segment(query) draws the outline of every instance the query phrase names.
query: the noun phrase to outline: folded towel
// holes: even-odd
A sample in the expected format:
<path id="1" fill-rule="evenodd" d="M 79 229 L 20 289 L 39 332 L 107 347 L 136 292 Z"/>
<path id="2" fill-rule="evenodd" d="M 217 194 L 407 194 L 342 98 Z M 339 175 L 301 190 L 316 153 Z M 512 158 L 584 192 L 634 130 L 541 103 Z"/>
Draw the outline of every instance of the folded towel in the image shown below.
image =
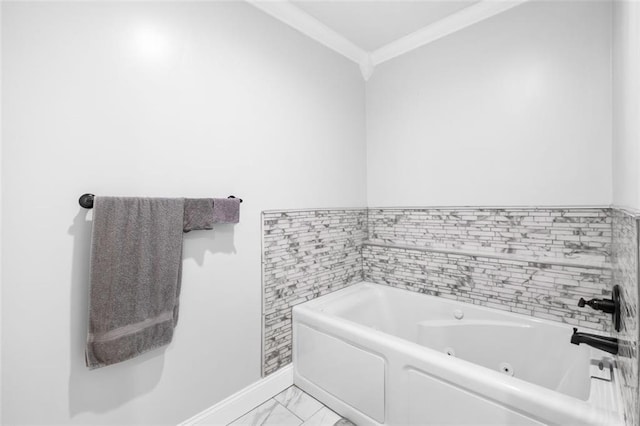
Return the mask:
<path id="1" fill-rule="evenodd" d="M 189 232 L 193 230 L 209 230 L 213 229 L 214 218 L 213 199 L 192 199 L 186 198 L 184 206 L 184 232 Z"/>
<path id="2" fill-rule="evenodd" d="M 86 365 L 92 369 L 127 360 L 148 351 L 170 343 L 177 323 L 182 259 L 182 243 L 184 199 L 123 198 L 115 197 L 95 197 L 94 204 L 91 252 L 91 278 L 89 321 L 86 354 Z"/>
<path id="3" fill-rule="evenodd" d="M 220 199 L 216 198 L 217 199 L 213 199 L 213 217 L 214 223 L 239 223 L 240 200 L 237 198 L 224 198 Z"/>

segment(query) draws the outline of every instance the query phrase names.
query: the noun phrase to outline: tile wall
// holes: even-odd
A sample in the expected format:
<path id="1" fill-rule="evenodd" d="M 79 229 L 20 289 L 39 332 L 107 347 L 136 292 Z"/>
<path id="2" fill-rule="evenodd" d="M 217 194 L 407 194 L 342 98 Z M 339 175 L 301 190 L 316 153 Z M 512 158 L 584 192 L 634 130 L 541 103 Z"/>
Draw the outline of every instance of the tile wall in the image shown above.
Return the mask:
<path id="1" fill-rule="evenodd" d="M 621 330 L 617 335 L 619 339 L 629 343 L 620 346 L 620 353 L 618 357 L 618 366 L 622 377 L 621 392 L 623 397 L 625 420 L 627 425 L 637 426 L 640 419 L 639 389 L 637 345 L 639 340 L 638 317 L 638 301 L 639 233 L 639 214 L 614 208 L 612 215 L 613 220 L 612 269 L 614 282 L 620 285 L 622 305 Z"/>
<path id="2" fill-rule="evenodd" d="M 372 282 L 503 310 L 600 330 L 608 330 L 611 318 L 606 315 L 595 315 L 587 309 L 577 307 L 577 300 L 581 297 L 588 299 L 595 297 L 609 297 L 610 273 L 608 269 L 589 268 L 498 258 L 480 255 L 435 252 L 366 244 L 363 251 L 365 280 Z"/>
<path id="3" fill-rule="evenodd" d="M 511 209 L 485 208 L 430 208 L 426 209 L 370 209 L 368 213 L 368 237 L 363 250 L 365 280 L 373 282 L 566 323 L 602 330 L 609 330 L 610 317 L 577 306 L 578 298 L 609 297 L 611 286 L 610 260 L 612 231 L 610 208 L 525 208 Z"/>
<path id="4" fill-rule="evenodd" d="M 343 210 L 316 210 L 263 212 L 263 358 L 262 367 L 264 376 L 291 362 L 292 348 L 291 310 L 293 306 L 363 280 L 362 265 L 362 245 L 366 235 L 366 209 L 347 209 Z"/>
<path id="5" fill-rule="evenodd" d="M 476 253 L 498 254 L 535 260 L 561 259 L 581 265 L 589 265 L 609 267 L 611 238 L 611 216 L 608 208 L 455 208 L 444 208 L 406 209 L 387 208 L 368 210 L 368 241 L 375 243 L 434 249 L 453 249 Z"/>

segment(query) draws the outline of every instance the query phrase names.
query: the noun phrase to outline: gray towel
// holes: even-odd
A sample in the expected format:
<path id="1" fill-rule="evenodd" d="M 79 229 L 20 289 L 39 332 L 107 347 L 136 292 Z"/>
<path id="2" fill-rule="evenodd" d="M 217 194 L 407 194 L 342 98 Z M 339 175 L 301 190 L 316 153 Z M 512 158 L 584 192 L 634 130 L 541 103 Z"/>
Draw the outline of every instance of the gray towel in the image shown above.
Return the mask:
<path id="1" fill-rule="evenodd" d="M 95 197 L 94 203 L 90 276 L 91 282 L 89 320 L 86 353 L 86 365 L 92 369 L 127 360 L 148 351 L 170 343 L 177 321 L 182 259 L 182 243 L 184 199 L 123 198 L 119 197 Z"/>
<path id="2" fill-rule="evenodd" d="M 213 229 L 214 218 L 213 199 L 192 199 L 186 198 L 184 206 L 184 232 L 189 232 L 193 230 L 209 230 Z"/>
<path id="3" fill-rule="evenodd" d="M 214 223 L 239 223 L 240 200 L 237 198 L 224 198 L 220 199 L 216 198 L 217 199 L 213 199 L 213 215 Z"/>

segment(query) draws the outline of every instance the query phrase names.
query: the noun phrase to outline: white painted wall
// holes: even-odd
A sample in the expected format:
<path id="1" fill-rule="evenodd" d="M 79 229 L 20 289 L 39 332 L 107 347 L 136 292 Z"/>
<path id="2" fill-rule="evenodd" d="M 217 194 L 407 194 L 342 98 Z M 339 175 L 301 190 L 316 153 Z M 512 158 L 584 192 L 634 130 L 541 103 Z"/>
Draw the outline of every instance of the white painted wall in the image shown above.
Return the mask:
<path id="1" fill-rule="evenodd" d="M 636 1 L 618 1 L 613 2 L 613 159 L 613 204 L 619 206 L 640 209 L 640 175 L 638 171 L 640 167 L 640 12 L 640 3 Z"/>
<path id="2" fill-rule="evenodd" d="M 373 206 L 472 205 L 561 205 L 610 204 L 612 199 L 611 142 L 611 5 L 607 2 L 554 2 L 527 3 L 378 66 L 367 85 L 367 131 L 368 205 Z"/>
<path id="3" fill-rule="evenodd" d="M 2 133 L 0 130 L 0 424 L 2 424 L 2 379 L 1 381 L 2 375 L 2 244 L 2 177 L 1 169 L 2 159 Z M 2 99 L 2 56 L 0 52 L 0 100 Z M 1 53 L 2 41 L 2 7 L 0 3 L 0 51 Z M 2 102 L 0 101 L 0 129 L 2 129 Z"/>
<path id="4" fill-rule="evenodd" d="M 261 289 L 260 252 L 260 210 L 277 208 L 360 207 L 365 205 L 365 152 L 364 85 L 356 65 L 244 3 L 189 2 L 23 2 L 2 4 L 2 137 L 3 242 L 2 255 L 3 421 L 7 424 L 176 424 L 260 378 Z M 90 223 L 76 201 L 84 191 L 107 195 L 208 197 L 233 194 L 244 198 L 240 225 L 219 227 L 213 232 L 192 232 L 185 237 L 181 316 L 173 343 L 164 351 L 156 351 L 124 363 L 89 372 L 84 366 L 83 347 L 86 330 Z"/>

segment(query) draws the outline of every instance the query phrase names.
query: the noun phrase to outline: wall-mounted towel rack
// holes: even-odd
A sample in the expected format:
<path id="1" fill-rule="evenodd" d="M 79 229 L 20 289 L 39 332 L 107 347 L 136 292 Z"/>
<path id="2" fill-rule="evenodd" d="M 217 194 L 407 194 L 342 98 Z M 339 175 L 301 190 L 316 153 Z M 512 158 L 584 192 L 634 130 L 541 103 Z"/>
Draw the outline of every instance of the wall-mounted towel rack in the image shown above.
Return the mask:
<path id="1" fill-rule="evenodd" d="M 84 208 L 89 209 L 93 208 L 94 200 L 95 195 L 87 193 L 82 195 L 79 199 L 79 205 Z M 231 195 L 226 198 L 237 198 L 233 195 Z M 240 203 L 244 202 L 243 201 L 243 200 L 239 198 Z"/>

